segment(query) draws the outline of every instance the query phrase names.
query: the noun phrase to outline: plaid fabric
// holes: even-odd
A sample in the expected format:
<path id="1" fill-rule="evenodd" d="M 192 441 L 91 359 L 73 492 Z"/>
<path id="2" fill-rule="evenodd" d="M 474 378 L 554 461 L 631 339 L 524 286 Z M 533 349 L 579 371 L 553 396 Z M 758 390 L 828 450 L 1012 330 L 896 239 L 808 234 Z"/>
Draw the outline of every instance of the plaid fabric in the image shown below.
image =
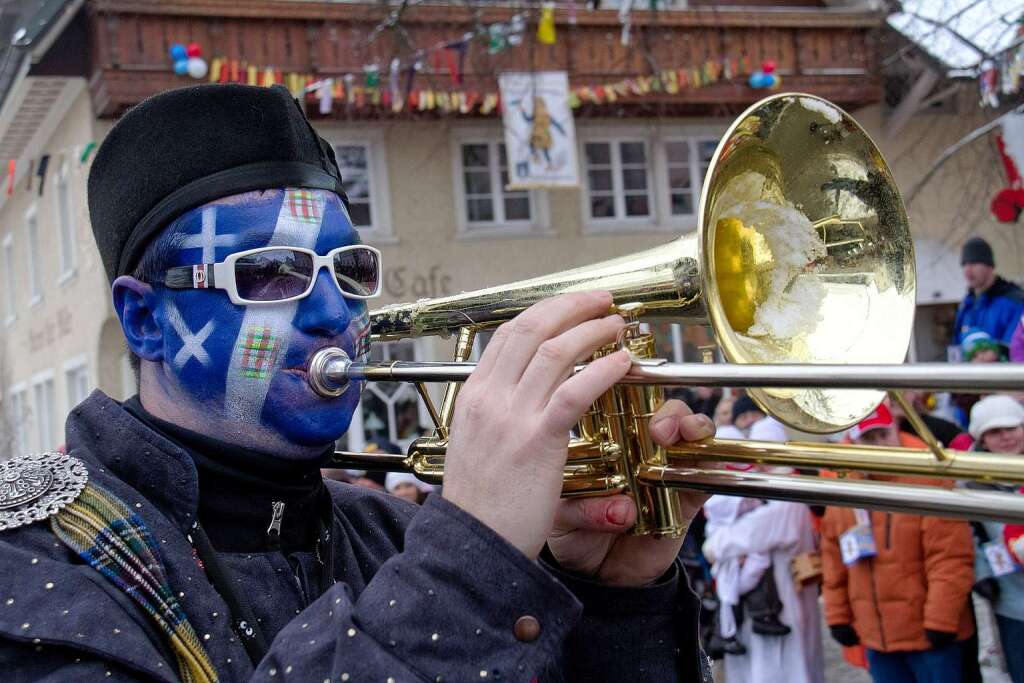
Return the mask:
<path id="1" fill-rule="evenodd" d="M 312 191 L 300 189 L 293 190 L 287 190 L 287 195 L 286 200 L 292 217 L 301 222 L 313 224 L 319 224 L 322 217 L 321 205 Z"/>
<path id="2" fill-rule="evenodd" d="M 87 563 L 140 605 L 166 635 L 177 660 L 180 679 L 186 683 L 214 683 L 219 678 L 207 654 L 170 587 L 155 541 L 142 519 L 111 493 L 90 483 L 75 501 L 50 518 L 51 528 L 58 537 Z"/>
<path id="3" fill-rule="evenodd" d="M 245 377 L 257 379 L 265 379 L 274 365 L 279 348 L 279 341 L 271 332 L 270 327 L 250 327 L 240 346 L 242 350 L 241 371 Z"/>

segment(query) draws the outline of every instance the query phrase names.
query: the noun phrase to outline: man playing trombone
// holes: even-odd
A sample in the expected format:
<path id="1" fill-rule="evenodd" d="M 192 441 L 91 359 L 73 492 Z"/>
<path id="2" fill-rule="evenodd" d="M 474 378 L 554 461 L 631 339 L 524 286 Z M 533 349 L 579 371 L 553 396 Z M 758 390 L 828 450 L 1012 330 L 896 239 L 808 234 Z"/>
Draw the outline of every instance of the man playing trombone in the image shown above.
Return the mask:
<path id="1" fill-rule="evenodd" d="M 456 405 L 442 497 L 431 496 L 421 508 L 375 492 L 321 479 L 319 469 L 358 406 L 360 383 L 329 400 L 311 390 L 306 372 L 313 353 L 332 345 L 361 360 L 368 350 L 367 300 L 380 291 L 380 253 L 361 244 L 350 220 L 335 156 L 284 90 L 218 84 L 163 93 L 135 107 L 112 129 L 97 155 L 89 180 L 90 216 L 127 346 L 138 367 L 139 395 L 120 404 L 97 391 L 73 410 L 67 421 L 67 453 L 15 458 L 2 466 L 7 489 L 0 490 L 0 646 L 4 680 L 242 681 L 699 680 L 709 674 L 696 637 L 697 606 L 675 561 L 680 540 L 625 535 L 637 512 L 627 496 L 560 500 L 568 434 L 585 410 L 628 371 L 631 360 L 619 351 L 573 375 L 573 364 L 614 340 L 623 326 L 606 292 L 578 293 L 543 301 L 498 329 Z M 712 421 L 671 400 L 651 419 L 651 436 L 663 446 L 713 435 Z M 700 495 L 679 494 L 690 517 L 703 501 Z"/>

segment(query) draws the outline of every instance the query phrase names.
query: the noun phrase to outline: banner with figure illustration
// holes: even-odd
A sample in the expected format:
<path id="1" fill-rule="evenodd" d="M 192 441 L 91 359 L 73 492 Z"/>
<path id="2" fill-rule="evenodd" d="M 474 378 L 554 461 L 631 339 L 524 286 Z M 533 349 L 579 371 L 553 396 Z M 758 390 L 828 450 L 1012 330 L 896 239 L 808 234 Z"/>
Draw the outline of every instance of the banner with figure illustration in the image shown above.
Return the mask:
<path id="1" fill-rule="evenodd" d="M 508 167 L 509 189 L 519 189 L 545 187 L 574 187 L 579 185 L 577 167 L 575 130 L 569 102 L 569 85 L 567 73 L 563 71 L 546 71 L 542 72 L 509 72 L 501 74 L 499 79 Z"/>

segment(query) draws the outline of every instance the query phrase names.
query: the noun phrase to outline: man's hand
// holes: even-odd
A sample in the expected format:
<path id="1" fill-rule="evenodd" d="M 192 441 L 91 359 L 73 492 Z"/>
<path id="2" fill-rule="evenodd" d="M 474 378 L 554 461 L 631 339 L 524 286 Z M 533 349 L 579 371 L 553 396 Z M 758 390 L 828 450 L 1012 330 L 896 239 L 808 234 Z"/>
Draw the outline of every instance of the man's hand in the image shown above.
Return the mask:
<path id="1" fill-rule="evenodd" d="M 554 530 L 548 541 L 549 548 L 561 567 L 574 572 L 591 576 L 604 583 L 625 586 L 641 586 L 657 580 L 671 565 L 677 556 L 683 539 L 657 538 L 650 536 L 629 536 L 624 534 L 636 521 L 636 507 L 632 499 L 623 495 L 599 498 L 580 498 L 561 501 L 556 515 Z M 669 400 L 653 416 L 650 425 L 651 436 L 659 445 L 670 446 L 680 441 L 697 441 L 714 435 L 714 424 L 706 415 L 695 414 L 681 401 Z M 679 491 L 683 514 L 689 520 L 697 513 L 708 497 L 704 494 Z"/>
<path id="2" fill-rule="evenodd" d="M 629 372 L 630 359 L 621 351 L 595 361 L 579 374 L 573 374 L 574 365 L 615 340 L 624 323 L 619 315 L 606 316 L 613 298 L 606 292 L 568 294 L 541 301 L 497 329 L 475 370 L 462 389 L 457 400 L 445 462 L 444 496 L 487 525 L 530 558 L 536 558 L 551 532 L 559 506 L 570 431 L 594 401 Z"/>

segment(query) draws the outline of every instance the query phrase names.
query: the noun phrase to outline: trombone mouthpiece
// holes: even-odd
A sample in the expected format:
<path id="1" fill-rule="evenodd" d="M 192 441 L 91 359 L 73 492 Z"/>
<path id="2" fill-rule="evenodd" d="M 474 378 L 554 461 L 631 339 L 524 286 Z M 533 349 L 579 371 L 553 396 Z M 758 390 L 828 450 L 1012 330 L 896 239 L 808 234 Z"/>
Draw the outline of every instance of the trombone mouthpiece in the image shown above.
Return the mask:
<path id="1" fill-rule="evenodd" d="M 349 381 L 346 372 L 353 362 L 344 350 L 334 347 L 328 347 L 316 352 L 310 362 L 307 373 L 309 382 L 314 391 L 323 397 L 330 398 L 340 396 L 347 388 Z"/>

